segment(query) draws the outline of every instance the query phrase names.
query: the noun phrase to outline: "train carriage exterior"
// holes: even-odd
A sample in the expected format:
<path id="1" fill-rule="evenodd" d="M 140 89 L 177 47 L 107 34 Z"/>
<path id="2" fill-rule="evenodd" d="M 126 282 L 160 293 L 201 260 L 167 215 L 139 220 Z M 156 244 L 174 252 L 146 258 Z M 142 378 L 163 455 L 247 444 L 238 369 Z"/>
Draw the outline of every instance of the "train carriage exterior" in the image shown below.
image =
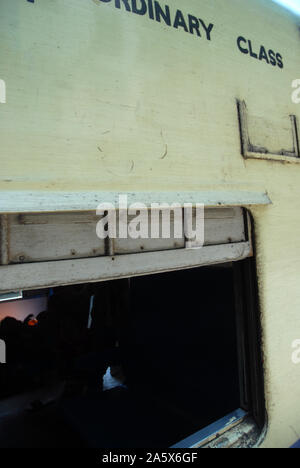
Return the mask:
<path id="1" fill-rule="evenodd" d="M 292 447 L 300 437 L 299 389 L 300 385 L 300 299 L 299 290 L 300 268 L 300 142 L 299 137 L 300 97 L 299 87 L 300 23 L 298 17 L 269 0 L 173 0 L 169 2 L 149 0 L 0 0 L 0 292 L 2 299 L 13 291 L 42 290 L 64 285 L 94 283 L 123 278 L 132 278 L 226 264 L 234 265 L 234 282 L 242 282 L 242 295 L 234 299 L 243 303 L 238 340 L 241 401 L 233 413 L 210 423 L 207 428 L 177 441 L 175 447 L 223 446 Z M 117 203 L 119 194 L 127 195 L 129 202 L 142 202 L 150 209 L 151 203 L 203 204 L 205 208 L 205 242 L 202 248 L 191 249 L 185 239 L 107 242 L 96 238 L 96 207 L 103 202 Z M 216 295 L 224 289 L 217 280 L 214 287 Z"/>

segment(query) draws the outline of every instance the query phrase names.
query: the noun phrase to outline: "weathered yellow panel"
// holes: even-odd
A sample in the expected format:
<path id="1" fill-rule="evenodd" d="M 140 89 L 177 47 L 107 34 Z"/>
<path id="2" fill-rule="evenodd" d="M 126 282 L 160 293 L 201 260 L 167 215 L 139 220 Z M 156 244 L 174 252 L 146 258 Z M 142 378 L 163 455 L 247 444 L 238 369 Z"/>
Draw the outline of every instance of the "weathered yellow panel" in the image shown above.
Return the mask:
<path id="1" fill-rule="evenodd" d="M 292 81 L 299 78 L 300 39 L 298 23 L 294 17 L 268 0 L 171 0 L 172 26 L 150 19 L 149 14 L 141 15 L 126 11 L 124 2 L 116 9 L 115 1 L 85 0 L 37 0 L 33 3 L 23 0 L 0 0 L 0 79 L 6 82 L 6 104 L 0 104 L 0 134 L 1 150 L 0 191 L 20 190 L 79 191 L 219 191 L 234 190 L 268 192 L 273 206 L 251 208 L 256 226 L 258 270 L 264 338 L 267 404 L 269 427 L 264 446 L 290 446 L 300 435 L 300 408 L 299 404 L 300 370 L 291 360 L 292 342 L 300 336 L 300 221 L 300 164 L 259 160 L 244 160 L 241 154 L 240 136 L 236 100 L 245 101 L 254 118 L 251 130 L 262 144 L 270 142 L 270 148 L 289 145 L 289 115 L 300 116 L 300 107 L 291 101 Z M 188 14 L 202 19 L 203 23 L 198 23 L 200 36 L 185 31 L 181 17 L 177 16 L 177 29 L 174 25 L 177 8 L 188 23 Z M 238 37 L 241 48 L 249 52 L 249 39 L 253 54 L 261 55 L 262 61 L 240 51 L 237 44 Z M 260 46 L 275 53 L 268 56 L 268 65 Z"/>

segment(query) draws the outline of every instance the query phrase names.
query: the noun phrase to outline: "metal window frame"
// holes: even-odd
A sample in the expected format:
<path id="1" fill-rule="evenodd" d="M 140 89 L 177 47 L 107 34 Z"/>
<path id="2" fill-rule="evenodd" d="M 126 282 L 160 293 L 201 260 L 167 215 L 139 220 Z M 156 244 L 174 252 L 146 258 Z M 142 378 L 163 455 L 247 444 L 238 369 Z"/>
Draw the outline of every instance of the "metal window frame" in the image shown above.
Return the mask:
<path id="1" fill-rule="evenodd" d="M 264 428 L 266 420 L 265 404 L 264 375 L 262 353 L 262 336 L 256 272 L 255 256 L 246 260 L 233 264 L 235 284 L 239 287 L 236 288 L 236 302 L 237 320 L 240 381 L 241 407 L 245 410 L 250 412 L 260 430 Z"/>
<path id="2" fill-rule="evenodd" d="M 184 249 L 106 257 L 86 259 L 45 262 L 37 264 L 5 265 L 1 267 L 2 278 L 0 286 L 0 292 L 9 291 L 12 284 L 15 289 L 25 290 L 40 289 L 68 284 L 105 281 L 112 279 L 139 276 L 188 269 L 223 263 L 233 263 L 237 320 L 241 407 L 233 413 L 202 430 L 174 446 L 189 448 L 199 447 L 204 445 L 239 426 L 239 432 L 241 436 L 245 433 L 242 425 L 245 424 L 245 430 L 255 432 L 256 441 L 260 436 L 256 429 L 262 430 L 265 424 L 265 410 L 263 369 L 261 355 L 261 339 L 255 259 L 253 255 L 255 251 L 253 228 L 253 222 L 250 212 L 244 209 L 244 217 L 246 241 L 233 244 L 206 246 L 200 249 Z M 72 281 L 65 282 L 66 277 L 72 270 Z M 249 419 L 249 413 L 255 421 Z"/>
<path id="3" fill-rule="evenodd" d="M 172 448 L 196 448 L 220 446 L 224 448 L 234 445 L 239 448 L 242 444 L 248 447 L 257 446 L 263 438 L 266 425 L 265 394 L 264 387 L 264 377 L 262 356 L 260 315 L 257 282 L 255 256 L 233 263 L 235 294 L 237 334 L 238 361 L 240 384 L 240 408 L 216 422 L 174 445 Z M 246 218 L 250 224 L 252 240 L 254 244 L 254 224 L 250 212 Z M 247 434 L 247 443 L 243 440 Z"/>
<path id="4" fill-rule="evenodd" d="M 205 245 L 201 248 L 189 248 L 188 242 L 184 248 L 152 251 L 136 253 L 120 254 L 115 255 L 112 248 L 107 249 L 106 256 L 46 261 L 30 263 L 5 263 L 0 266 L 0 294 L 18 290 L 22 291 L 60 286 L 65 285 L 99 282 L 117 278 L 122 278 L 180 270 L 220 263 L 236 262 L 253 255 L 251 239 L 249 235 L 251 228 L 246 210 L 243 211 L 245 237 L 238 242 L 228 238 L 228 244 Z M 0 260 L 9 257 L 8 253 L 2 256 L 0 251 Z M 8 246 L 4 242 L 3 251 Z"/>
<path id="5" fill-rule="evenodd" d="M 25 291 L 35 289 L 40 289 L 65 285 L 99 282 L 122 278 L 160 273 L 171 271 L 181 270 L 221 263 L 234 262 L 249 257 L 252 253 L 251 241 L 239 243 L 204 247 L 200 249 L 184 249 L 133 254 L 83 259 L 12 265 L 4 265 L 0 267 L 1 280 L 0 285 L 0 293 L 5 293 L 16 289 Z"/>

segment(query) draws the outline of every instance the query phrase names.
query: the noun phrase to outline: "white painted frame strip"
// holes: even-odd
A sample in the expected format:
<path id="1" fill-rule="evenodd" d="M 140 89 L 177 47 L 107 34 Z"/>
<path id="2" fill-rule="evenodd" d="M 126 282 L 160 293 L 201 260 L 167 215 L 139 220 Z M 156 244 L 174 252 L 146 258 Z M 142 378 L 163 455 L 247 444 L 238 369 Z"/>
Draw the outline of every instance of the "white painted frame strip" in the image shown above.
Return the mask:
<path id="1" fill-rule="evenodd" d="M 238 261 L 253 255 L 250 241 L 239 243 L 205 247 L 198 249 L 184 249 L 124 255 L 113 257 L 104 257 L 36 263 L 0 266 L 0 293 L 18 290 L 40 289 L 71 284 L 106 281 L 112 279 L 145 275 L 192 268 L 209 265 Z"/>

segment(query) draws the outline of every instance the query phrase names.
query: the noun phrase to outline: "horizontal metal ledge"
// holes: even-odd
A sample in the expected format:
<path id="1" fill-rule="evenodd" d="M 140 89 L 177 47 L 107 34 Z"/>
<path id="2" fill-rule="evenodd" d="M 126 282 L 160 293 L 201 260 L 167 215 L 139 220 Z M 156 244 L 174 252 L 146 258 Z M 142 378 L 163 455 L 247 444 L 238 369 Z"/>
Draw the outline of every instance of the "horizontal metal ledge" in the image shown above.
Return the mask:
<path id="1" fill-rule="evenodd" d="M 119 204 L 119 195 L 128 195 L 128 205 L 138 202 L 145 204 L 148 208 L 153 203 L 178 203 L 182 205 L 186 203 L 198 204 L 203 204 L 208 207 L 233 206 L 269 205 L 272 202 L 266 193 L 242 191 L 210 191 L 204 192 L 200 191 L 188 192 L 132 192 L 128 193 L 110 192 L 44 192 L 38 191 L 34 192 L 24 191 L 0 191 L 0 214 L 19 213 L 31 213 L 75 211 L 96 211 L 97 207 L 100 203 L 111 203 L 117 208 Z"/>
<path id="2" fill-rule="evenodd" d="M 124 255 L 113 257 L 99 257 L 95 258 L 34 263 L 0 266 L 0 293 L 16 290 L 26 290 L 92 282 L 97 282 L 117 278 L 138 276 L 197 267 L 202 266 L 236 261 L 244 259 L 252 255 L 252 251 L 250 242 L 239 243 L 205 247 L 198 249 L 184 249 Z"/>

